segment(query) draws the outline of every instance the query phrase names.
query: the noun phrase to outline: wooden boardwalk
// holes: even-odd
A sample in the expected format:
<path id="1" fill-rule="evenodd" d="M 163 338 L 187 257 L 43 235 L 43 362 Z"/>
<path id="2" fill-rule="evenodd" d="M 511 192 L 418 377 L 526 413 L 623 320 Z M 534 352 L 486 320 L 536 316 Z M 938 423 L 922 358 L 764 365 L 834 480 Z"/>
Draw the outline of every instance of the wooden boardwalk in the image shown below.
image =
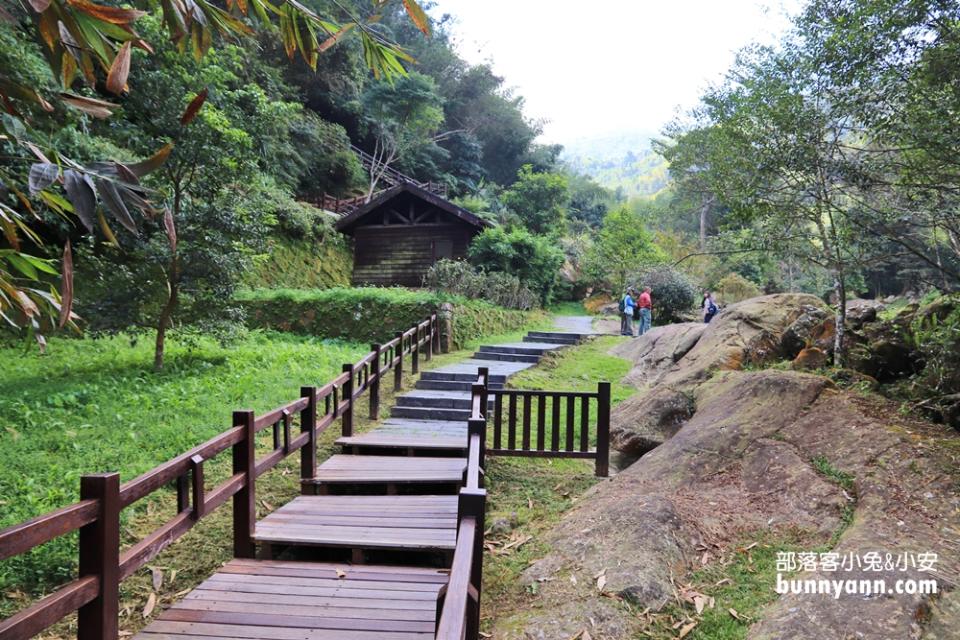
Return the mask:
<path id="1" fill-rule="evenodd" d="M 555 335 L 540 333 L 523 343 L 481 348 L 470 360 L 423 373 L 412 392 L 399 396 L 391 417 L 369 433 L 344 436 L 336 441 L 344 451 L 319 464 L 313 477 L 303 481 L 303 494 L 256 523 L 252 537 L 259 549 L 259 559 L 234 559 L 135 637 L 144 640 L 223 638 L 278 640 L 424 640 L 441 636 L 438 600 L 452 583 L 451 564 L 467 565 L 482 520 L 465 529 L 461 519 L 464 506 L 462 488 L 477 490 L 483 481 L 475 459 L 482 447 L 478 438 L 468 445 L 468 422 L 479 410 L 479 400 L 471 407 L 479 367 L 487 368 L 486 385 L 499 390 L 510 375 L 536 364 L 542 354 L 580 341 L 579 334 Z M 413 557 L 424 560 L 419 566 L 366 565 L 369 553 L 398 551 L 408 563 Z M 279 559 L 297 555 L 298 548 L 345 553 L 343 563 Z M 469 597 L 469 582 L 462 585 L 464 599 Z"/>

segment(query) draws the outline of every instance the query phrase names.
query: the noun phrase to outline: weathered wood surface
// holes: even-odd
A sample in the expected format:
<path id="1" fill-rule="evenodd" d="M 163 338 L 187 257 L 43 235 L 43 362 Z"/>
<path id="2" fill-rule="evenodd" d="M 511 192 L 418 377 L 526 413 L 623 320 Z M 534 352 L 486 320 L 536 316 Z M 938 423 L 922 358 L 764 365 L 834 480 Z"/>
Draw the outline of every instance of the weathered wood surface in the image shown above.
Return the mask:
<path id="1" fill-rule="evenodd" d="M 348 484 L 393 483 L 397 484 L 412 483 L 459 483 L 467 461 L 462 458 L 442 458 L 387 456 L 355 456 L 338 454 L 330 457 L 317 468 L 316 476 L 311 482 L 317 484 Z"/>
<path id="2" fill-rule="evenodd" d="M 233 560 L 135 637 L 141 640 L 193 639 L 197 637 L 278 640 L 422 640 L 434 639 L 437 594 L 449 578 L 446 571 L 425 568 L 272 561 Z"/>
<path id="3" fill-rule="evenodd" d="M 457 496 L 300 496 L 257 523 L 254 539 L 262 543 L 334 547 L 358 549 L 422 550 L 441 551 L 451 550 L 455 547 L 457 525 Z"/>

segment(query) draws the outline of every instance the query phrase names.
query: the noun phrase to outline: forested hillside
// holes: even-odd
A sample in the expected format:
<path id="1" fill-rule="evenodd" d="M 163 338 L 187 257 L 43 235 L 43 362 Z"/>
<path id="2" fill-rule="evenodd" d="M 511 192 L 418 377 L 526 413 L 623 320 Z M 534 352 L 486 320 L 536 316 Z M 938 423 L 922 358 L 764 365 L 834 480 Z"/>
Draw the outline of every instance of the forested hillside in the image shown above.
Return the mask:
<path id="1" fill-rule="evenodd" d="M 655 135 L 644 133 L 625 133 L 573 140 L 565 144 L 561 159 L 575 171 L 588 175 L 604 187 L 614 192 L 619 197 L 652 196 L 663 190 L 668 184 L 668 163 L 650 146 Z"/>

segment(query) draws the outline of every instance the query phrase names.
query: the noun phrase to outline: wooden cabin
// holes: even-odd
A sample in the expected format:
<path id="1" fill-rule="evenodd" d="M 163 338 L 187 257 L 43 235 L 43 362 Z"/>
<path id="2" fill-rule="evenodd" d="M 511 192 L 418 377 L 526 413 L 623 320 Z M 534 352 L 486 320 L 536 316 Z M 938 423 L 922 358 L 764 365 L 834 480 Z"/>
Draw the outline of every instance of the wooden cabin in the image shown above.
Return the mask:
<path id="1" fill-rule="evenodd" d="M 425 272 L 440 258 L 457 259 L 466 258 L 468 245 L 476 235 L 491 224 L 436 194 L 409 183 L 389 188 L 370 201 L 341 218 L 336 225 L 337 230 L 354 238 L 354 264 L 352 281 L 354 285 L 400 286 L 421 287 Z"/>

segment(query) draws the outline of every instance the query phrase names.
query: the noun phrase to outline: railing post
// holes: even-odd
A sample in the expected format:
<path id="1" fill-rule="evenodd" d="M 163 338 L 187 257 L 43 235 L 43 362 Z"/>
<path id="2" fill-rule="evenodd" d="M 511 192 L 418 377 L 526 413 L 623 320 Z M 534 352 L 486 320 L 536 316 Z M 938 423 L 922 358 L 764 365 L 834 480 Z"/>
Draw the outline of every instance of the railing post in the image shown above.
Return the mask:
<path id="1" fill-rule="evenodd" d="M 486 419 L 488 412 L 488 403 L 489 397 L 488 393 L 489 387 L 489 367 L 478 367 L 478 379 L 482 380 L 481 407 L 482 413 L 485 419 Z"/>
<path id="2" fill-rule="evenodd" d="M 369 383 L 369 397 L 370 419 L 375 420 L 379 417 L 380 405 L 380 384 L 381 356 L 382 346 L 379 343 L 371 345 L 371 350 L 376 354 L 372 363 L 373 369 L 372 374 L 372 378 Z"/>
<path id="3" fill-rule="evenodd" d="M 439 317 L 437 313 L 433 313 L 432 318 L 433 334 L 434 344 L 433 349 L 435 353 L 441 353 L 441 343 L 440 328 Z"/>
<path id="4" fill-rule="evenodd" d="M 180 513 L 187 510 L 190 506 L 189 501 L 189 484 L 187 474 L 182 474 L 176 478 L 177 506 L 177 512 Z"/>
<path id="5" fill-rule="evenodd" d="M 203 458 L 199 455 L 193 455 L 190 460 L 193 510 L 192 517 L 195 521 L 200 520 L 205 514 L 205 500 Z"/>
<path id="6" fill-rule="evenodd" d="M 609 477 L 609 441 L 611 394 L 611 386 L 609 382 L 598 382 L 598 389 L 597 437 L 595 475 L 599 477 Z"/>
<path id="7" fill-rule="evenodd" d="M 402 385 L 403 363 L 403 332 L 398 332 L 396 338 L 398 342 L 395 348 L 395 351 L 397 362 L 394 368 L 394 391 L 396 392 L 401 390 Z"/>
<path id="8" fill-rule="evenodd" d="M 233 426 L 243 428 L 243 437 L 232 449 L 233 474 L 243 473 L 244 477 L 243 487 L 233 496 L 233 520 L 234 556 L 240 558 L 253 558 L 255 554 L 255 547 L 252 537 L 255 521 L 255 449 L 254 412 L 250 410 L 240 410 L 233 413 Z"/>
<path id="9" fill-rule="evenodd" d="M 305 432 L 309 433 L 308 442 L 301 449 L 301 469 L 300 476 L 302 482 L 315 479 L 317 463 L 316 430 L 317 404 L 316 387 L 304 386 L 301 390 L 301 397 L 308 397 L 308 405 L 300 412 L 300 427 L 301 433 Z"/>
<path id="10" fill-rule="evenodd" d="M 341 400 L 342 405 L 344 401 L 348 401 L 346 409 L 341 412 L 342 437 L 350 437 L 353 433 L 353 400 L 355 376 L 355 371 L 354 364 L 343 364 L 343 372 L 349 374 L 349 379 L 344 384 L 342 388 L 343 396 Z"/>
<path id="11" fill-rule="evenodd" d="M 429 361 L 432 359 L 433 351 L 433 328 L 432 317 L 428 322 L 428 327 L 425 331 L 426 351 L 426 360 Z"/>
<path id="12" fill-rule="evenodd" d="M 420 330 L 419 325 L 415 329 L 412 337 L 411 350 L 411 372 L 416 375 L 419 371 L 419 358 L 420 348 L 419 344 L 420 340 Z"/>
<path id="13" fill-rule="evenodd" d="M 81 500 L 98 500 L 98 516 L 96 520 L 80 529 L 79 540 L 79 577 L 94 575 L 99 578 L 99 592 L 98 597 L 78 610 L 78 640 L 116 640 L 118 635 L 119 595 L 119 519 L 120 509 L 118 472 L 81 476 L 80 495 Z"/>
<path id="14" fill-rule="evenodd" d="M 479 638 L 480 607 L 481 603 L 484 538 L 484 524 L 486 493 L 486 489 L 470 489 L 464 488 L 460 490 L 458 504 L 458 522 L 462 522 L 465 517 L 473 517 L 476 521 L 476 531 L 474 543 L 471 578 L 470 582 L 476 591 L 477 597 L 467 614 L 466 639 Z"/>
<path id="15" fill-rule="evenodd" d="M 470 440 L 474 434 L 479 435 L 480 446 L 479 455 L 479 465 L 481 470 L 485 470 L 486 442 L 486 429 L 487 423 L 485 418 L 477 419 L 471 418 L 468 422 L 468 447 Z M 480 475 L 480 486 L 483 487 L 483 474 Z"/>

